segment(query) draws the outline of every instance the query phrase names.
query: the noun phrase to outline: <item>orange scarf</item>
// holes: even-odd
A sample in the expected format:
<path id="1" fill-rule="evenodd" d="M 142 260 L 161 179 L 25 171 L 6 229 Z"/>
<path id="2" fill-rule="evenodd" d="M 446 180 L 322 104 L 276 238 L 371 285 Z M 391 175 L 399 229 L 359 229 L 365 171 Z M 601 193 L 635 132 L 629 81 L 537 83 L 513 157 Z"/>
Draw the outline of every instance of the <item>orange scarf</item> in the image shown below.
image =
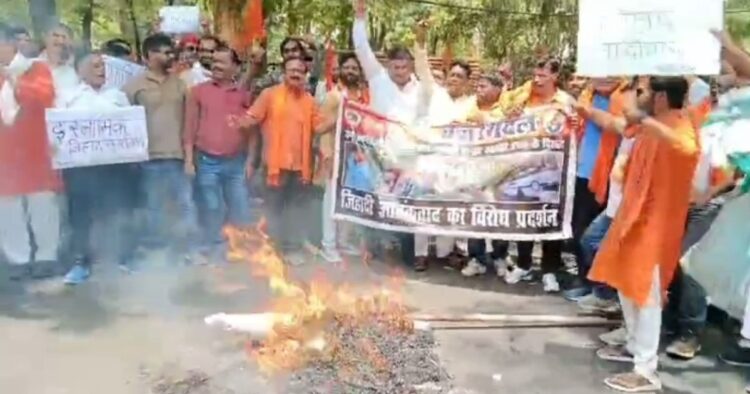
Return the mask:
<path id="1" fill-rule="evenodd" d="M 270 90 L 271 100 L 268 120 L 267 118 L 266 142 L 268 146 L 266 153 L 267 169 L 267 181 L 270 186 L 280 186 L 280 176 L 284 154 L 283 149 L 283 139 L 287 137 L 289 131 L 286 128 L 290 111 L 301 112 L 301 118 L 305 120 L 301 125 L 302 141 L 302 164 L 301 175 L 304 183 L 310 183 L 312 176 L 312 140 L 314 128 L 314 114 L 315 102 L 312 96 L 306 92 L 296 93 L 291 91 L 283 82 Z M 296 94 L 302 94 L 300 98 L 289 97 Z M 288 108 L 288 105 L 294 105 L 298 108 Z M 295 102 L 290 104 L 291 99 Z"/>
<path id="2" fill-rule="evenodd" d="M 612 130 L 602 130 L 601 138 L 593 172 L 589 181 L 589 188 L 594 194 L 597 202 L 601 205 L 606 204 L 609 178 L 620 141 L 620 137 L 616 131 Z M 623 85 L 621 85 L 611 94 L 609 112 L 615 116 L 620 116 L 623 111 L 623 107 L 624 103 L 622 89 Z M 579 103 L 587 106 L 591 106 L 593 101 L 594 92 L 592 88 L 586 88 L 579 98 Z M 579 142 L 581 141 L 587 123 L 582 121 L 578 136 Z"/>

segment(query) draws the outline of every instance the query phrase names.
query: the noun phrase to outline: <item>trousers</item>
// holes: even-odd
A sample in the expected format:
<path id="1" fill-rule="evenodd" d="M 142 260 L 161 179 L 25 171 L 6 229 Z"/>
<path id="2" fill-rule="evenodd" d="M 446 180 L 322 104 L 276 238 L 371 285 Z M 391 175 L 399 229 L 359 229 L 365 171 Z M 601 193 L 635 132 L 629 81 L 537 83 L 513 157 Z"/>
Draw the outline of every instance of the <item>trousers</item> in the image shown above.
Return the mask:
<path id="1" fill-rule="evenodd" d="M 53 192 L 40 192 L 21 196 L 0 196 L 0 247 L 10 264 L 21 265 L 36 261 L 57 261 L 60 242 L 60 196 Z"/>
<path id="2" fill-rule="evenodd" d="M 659 265 L 653 270 L 651 289 L 648 301 L 645 306 L 640 307 L 631 299 L 619 294 L 627 335 L 627 349 L 634 357 L 634 371 L 652 381 L 657 381 L 658 353 L 662 316 L 661 290 Z"/>

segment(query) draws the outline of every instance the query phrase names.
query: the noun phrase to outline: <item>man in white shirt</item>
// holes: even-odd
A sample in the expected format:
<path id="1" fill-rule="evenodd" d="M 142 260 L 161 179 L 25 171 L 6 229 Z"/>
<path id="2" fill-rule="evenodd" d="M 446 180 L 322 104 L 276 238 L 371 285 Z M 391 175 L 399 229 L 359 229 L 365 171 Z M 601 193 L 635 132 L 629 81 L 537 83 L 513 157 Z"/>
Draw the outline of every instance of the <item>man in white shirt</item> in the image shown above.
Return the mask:
<path id="1" fill-rule="evenodd" d="M 114 240 L 114 247 L 118 264 L 125 269 L 129 266 L 132 252 L 135 248 L 134 233 L 130 227 L 133 209 L 132 200 L 128 198 L 130 188 L 135 187 L 129 182 L 134 165 L 125 163 L 72 168 L 62 171 L 69 205 L 68 209 L 69 221 L 72 229 L 71 250 L 74 260 L 72 268 L 65 277 L 65 284 L 76 285 L 82 283 L 90 276 L 92 263 L 91 236 L 95 222 L 106 221 L 108 225 L 100 228 L 107 232 L 106 240 Z M 75 63 L 81 82 L 76 88 L 68 92 L 61 100 L 62 106 L 69 109 L 104 110 L 130 106 L 129 101 L 125 93 L 114 88 L 105 88 L 106 76 L 104 59 L 99 52 L 81 56 Z"/>
<path id="2" fill-rule="evenodd" d="M 355 0 L 354 4 L 355 16 L 353 27 L 352 38 L 356 55 L 359 60 L 369 87 L 371 108 L 393 120 L 409 124 L 415 123 L 419 117 L 428 111 L 419 108 L 420 91 L 424 93 L 413 74 L 413 57 L 409 51 L 404 48 L 395 47 L 388 52 L 388 64 L 387 69 L 380 63 L 370 47 L 367 35 L 367 6 L 365 0 Z M 410 262 L 414 257 L 414 238 L 412 234 L 404 233 L 396 233 L 400 240 L 402 256 L 406 262 Z M 418 270 L 422 270 L 427 267 L 414 266 Z"/>

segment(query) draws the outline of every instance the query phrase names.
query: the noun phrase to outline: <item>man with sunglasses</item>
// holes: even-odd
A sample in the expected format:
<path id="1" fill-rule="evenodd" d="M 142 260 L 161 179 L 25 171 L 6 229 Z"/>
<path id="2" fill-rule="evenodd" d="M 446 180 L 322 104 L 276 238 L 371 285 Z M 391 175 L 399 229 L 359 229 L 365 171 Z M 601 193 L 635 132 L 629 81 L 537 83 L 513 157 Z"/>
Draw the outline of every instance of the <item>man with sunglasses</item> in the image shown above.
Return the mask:
<path id="1" fill-rule="evenodd" d="M 189 69 L 182 73 L 182 77 L 189 89 L 197 85 L 211 80 L 211 71 L 213 60 L 213 56 L 219 43 L 219 39 L 213 36 L 204 36 L 200 38 L 193 36 L 189 36 L 187 40 L 183 39 L 182 51 L 185 53 L 185 57 L 192 65 Z"/>
<path id="2" fill-rule="evenodd" d="M 148 131 L 149 151 L 149 160 L 141 164 L 141 180 L 146 208 L 146 227 L 144 233 L 144 248 L 155 248 L 164 246 L 168 241 L 160 231 L 164 226 L 166 207 L 175 204 L 179 210 L 179 230 L 182 230 L 181 242 L 196 229 L 196 209 L 193 202 L 191 185 L 184 171 L 182 133 L 187 89 L 184 82 L 176 75 L 169 72 L 175 60 L 175 49 L 169 36 L 162 34 L 156 34 L 146 38 L 143 43 L 143 50 L 147 71 L 130 81 L 123 88 L 132 105 L 139 105 L 145 108 Z"/>

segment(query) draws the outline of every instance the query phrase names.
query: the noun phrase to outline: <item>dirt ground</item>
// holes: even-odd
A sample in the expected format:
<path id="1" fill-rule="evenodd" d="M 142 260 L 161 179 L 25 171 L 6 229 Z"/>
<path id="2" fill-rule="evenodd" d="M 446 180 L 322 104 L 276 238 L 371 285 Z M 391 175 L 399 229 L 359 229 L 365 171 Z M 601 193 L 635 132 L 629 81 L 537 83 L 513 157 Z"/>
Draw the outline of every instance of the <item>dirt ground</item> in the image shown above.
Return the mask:
<path id="1" fill-rule="evenodd" d="M 270 381 L 259 374 L 244 352 L 244 338 L 205 327 L 202 317 L 217 312 L 241 313 L 262 311 L 270 298 L 265 282 L 251 278 L 248 267 L 237 265 L 221 267 L 187 267 L 174 264 L 164 255 L 156 254 L 148 260 L 152 262 L 134 275 L 124 275 L 113 267 L 99 266 L 91 282 L 76 288 L 65 288 L 58 279 L 21 285 L 0 281 L 0 393 L 25 394 L 255 394 L 280 393 L 281 376 Z M 596 394 L 609 392 L 601 382 L 610 373 L 625 370 L 628 366 L 603 362 L 595 359 L 596 336 L 605 330 L 580 328 L 549 328 L 471 331 L 437 331 L 439 357 L 454 378 L 455 393 L 572 394 Z M 558 297 L 542 295 L 539 286 L 521 285 L 510 287 L 495 278 L 464 279 L 458 273 L 436 267 L 421 275 L 410 274 L 404 289 L 410 306 L 421 312 L 469 312 L 576 314 L 575 307 Z M 719 365 L 715 356 L 722 346 L 720 335 L 709 331 L 703 356 L 687 363 L 661 358 L 665 393 L 724 394 L 741 393 L 745 382 L 744 372 Z M 346 271 L 314 261 L 294 271 L 301 279 L 323 269 L 336 280 L 358 283 L 376 282 L 394 267 L 374 262 L 369 269 L 353 262 Z"/>

